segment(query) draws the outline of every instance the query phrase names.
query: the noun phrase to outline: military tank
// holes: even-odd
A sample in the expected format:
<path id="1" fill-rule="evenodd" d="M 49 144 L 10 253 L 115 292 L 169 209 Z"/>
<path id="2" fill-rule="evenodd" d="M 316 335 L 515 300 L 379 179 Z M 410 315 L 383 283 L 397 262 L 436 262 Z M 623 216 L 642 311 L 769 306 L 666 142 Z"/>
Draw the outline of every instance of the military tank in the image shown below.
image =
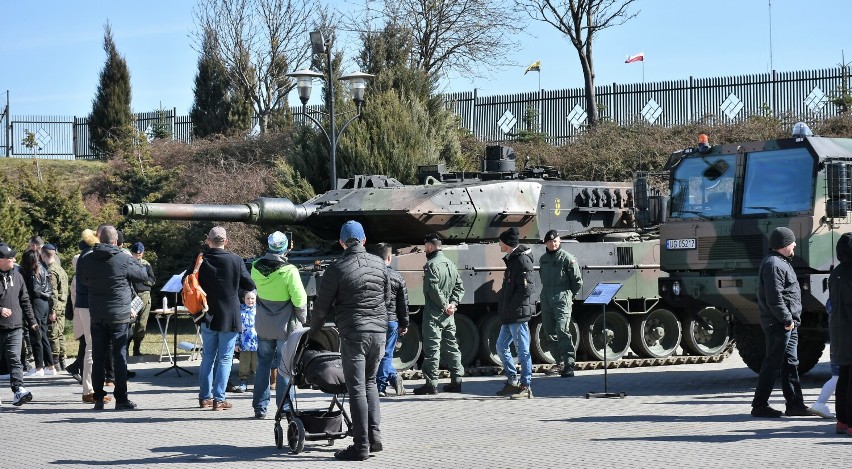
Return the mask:
<path id="1" fill-rule="evenodd" d="M 341 224 L 352 219 L 364 224 L 368 244 L 386 241 L 394 245 L 393 267 L 402 273 L 408 285 L 412 325 L 397 347 L 394 363 L 400 371 L 416 366 L 421 353 L 419 313 L 424 303 L 422 286 L 424 259 L 423 238 L 432 231 L 442 236 L 445 254 L 458 266 L 466 290 L 455 318 L 463 364 L 468 367 L 500 366 L 495 345 L 500 326 L 495 310 L 505 267 L 497 241 L 500 233 L 510 227 L 519 229 L 521 242 L 531 248 L 536 261 L 544 252 L 543 235 L 553 228 L 561 234 L 564 248 L 575 255 L 582 268 L 584 287 L 575 299 L 571 328 L 580 361 L 618 360 L 631 350 L 642 359 L 669 360 L 679 346 L 696 357 L 720 356 L 728 343 L 707 332 L 694 316 L 679 313 L 662 301 L 658 293 L 658 280 L 665 275 L 660 269 L 659 233 L 654 226 L 637 227 L 637 214 L 645 219 L 659 211 L 654 197 L 643 197 L 644 207 L 635 207 L 633 183 L 566 181 L 552 167 L 534 167 L 516 171 L 516 155 L 510 147 L 488 147 L 480 172 L 450 172 L 442 165 L 419 167 L 417 185 L 405 185 L 388 176 L 357 176 L 341 181 L 335 189 L 300 204 L 281 198 L 261 198 L 247 204 L 229 205 L 181 204 L 128 204 L 122 209 L 125 216 L 145 219 L 246 222 L 283 230 L 288 226 L 304 226 L 324 240 L 337 240 Z M 338 243 L 330 242 L 314 248 L 290 252 L 290 262 L 302 266 L 302 276 L 310 298 L 321 286 L 322 267 L 341 253 Z M 624 284 L 606 310 L 587 307 L 582 303 L 599 281 Z M 533 357 L 537 366 L 555 363 L 542 341 L 541 322 L 536 317 L 531 323 Z M 682 330 L 689 332 L 683 342 Z"/>

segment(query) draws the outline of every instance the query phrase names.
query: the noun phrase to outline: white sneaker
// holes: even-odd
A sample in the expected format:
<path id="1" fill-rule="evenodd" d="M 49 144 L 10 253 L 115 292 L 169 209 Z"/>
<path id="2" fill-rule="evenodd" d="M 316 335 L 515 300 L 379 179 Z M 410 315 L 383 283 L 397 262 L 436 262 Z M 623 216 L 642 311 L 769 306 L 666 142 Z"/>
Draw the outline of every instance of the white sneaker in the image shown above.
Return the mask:
<path id="1" fill-rule="evenodd" d="M 45 376 L 52 376 L 58 374 L 51 368 L 47 368 L 47 367 L 43 369 L 44 375 Z"/>
<path id="2" fill-rule="evenodd" d="M 33 396 L 25 387 L 21 386 L 18 390 L 14 395 L 13 406 L 20 406 L 23 404 L 31 401 Z"/>
<path id="3" fill-rule="evenodd" d="M 36 368 L 32 368 L 27 372 L 27 376 L 45 376 L 45 374 L 44 369 L 38 370 Z"/>
<path id="4" fill-rule="evenodd" d="M 826 404 L 817 402 L 812 405 L 808 410 L 811 414 L 816 415 L 828 419 L 834 419 L 836 415 L 832 413 Z"/>

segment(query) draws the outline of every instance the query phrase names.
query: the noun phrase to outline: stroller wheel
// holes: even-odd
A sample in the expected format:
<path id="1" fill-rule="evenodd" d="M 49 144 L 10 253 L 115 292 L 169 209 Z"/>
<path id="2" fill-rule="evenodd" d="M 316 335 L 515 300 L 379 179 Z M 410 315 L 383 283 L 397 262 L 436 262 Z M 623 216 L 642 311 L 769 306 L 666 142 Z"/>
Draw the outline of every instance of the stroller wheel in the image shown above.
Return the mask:
<path id="1" fill-rule="evenodd" d="M 298 454 L 304 449 L 305 433 L 303 422 L 299 418 L 295 417 L 288 424 L 287 436 L 289 448 L 293 454 Z"/>
<path id="2" fill-rule="evenodd" d="M 283 449 L 283 439 L 284 441 L 283 429 L 280 423 L 276 422 L 274 428 L 275 444 L 278 449 Z"/>

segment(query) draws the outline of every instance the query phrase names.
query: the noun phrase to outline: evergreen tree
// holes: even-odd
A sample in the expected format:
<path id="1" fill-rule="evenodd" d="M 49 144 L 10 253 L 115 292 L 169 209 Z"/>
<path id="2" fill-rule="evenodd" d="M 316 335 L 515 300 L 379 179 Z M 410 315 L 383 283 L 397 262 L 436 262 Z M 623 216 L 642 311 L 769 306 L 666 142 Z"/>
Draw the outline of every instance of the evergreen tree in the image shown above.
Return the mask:
<path id="1" fill-rule="evenodd" d="M 18 197 L 9 189 L 13 187 L 6 175 L 0 173 L 0 224 L 3 228 L 2 233 L 2 241 L 6 243 L 14 249 L 18 251 L 25 249 L 29 238 L 34 233 L 28 225 L 28 220 L 19 203 Z"/>
<path id="2" fill-rule="evenodd" d="M 57 176 L 53 170 L 48 170 L 41 181 L 34 178 L 29 173 L 22 173 L 20 199 L 24 206 L 24 212 L 28 219 L 27 224 L 30 228 L 32 234 L 37 234 L 58 247 L 63 264 L 67 264 L 73 254 L 77 252 L 77 245 L 82 230 L 92 226 L 91 215 L 84 206 L 81 193 L 81 188 L 77 186 L 63 189 L 56 182 Z"/>
<path id="3" fill-rule="evenodd" d="M 99 154 L 111 156 L 117 143 L 130 137 L 127 130 L 134 120 L 131 111 L 131 93 L 130 74 L 125 60 L 118 52 L 112 34 L 111 27 L 108 22 L 104 27 L 104 41 L 103 46 L 108 58 L 100 74 L 97 93 L 93 101 L 92 111 L 89 117 L 90 144 L 93 150 Z"/>
<path id="4" fill-rule="evenodd" d="M 219 55 L 216 35 L 214 31 L 208 28 L 203 34 L 201 55 L 198 62 L 198 70 L 195 78 L 194 93 L 194 102 L 191 111 L 191 115 L 193 126 L 193 136 L 202 138 L 214 134 L 227 134 L 231 131 L 234 118 L 232 114 L 236 110 L 232 100 L 234 92 L 227 69 Z"/>

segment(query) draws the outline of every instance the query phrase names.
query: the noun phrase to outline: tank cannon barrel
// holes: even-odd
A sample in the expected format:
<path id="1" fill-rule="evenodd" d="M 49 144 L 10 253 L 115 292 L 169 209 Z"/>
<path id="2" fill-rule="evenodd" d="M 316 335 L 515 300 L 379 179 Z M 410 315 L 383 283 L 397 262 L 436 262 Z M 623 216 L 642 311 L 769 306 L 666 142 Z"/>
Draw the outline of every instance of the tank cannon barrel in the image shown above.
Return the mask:
<path id="1" fill-rule="evenodd" d="M 246 204 L 191 204 L 149 203 L 127 204 L 122 208 L 122 214 L 130 218 L 164 220 L 210 221 L 241 222 L 260 225 L 269 224 L 286 224 L 299 225 L 314 212 L 315 207 L 302 204 L 295 204 L 287 198 L 260 198 Z"/>

